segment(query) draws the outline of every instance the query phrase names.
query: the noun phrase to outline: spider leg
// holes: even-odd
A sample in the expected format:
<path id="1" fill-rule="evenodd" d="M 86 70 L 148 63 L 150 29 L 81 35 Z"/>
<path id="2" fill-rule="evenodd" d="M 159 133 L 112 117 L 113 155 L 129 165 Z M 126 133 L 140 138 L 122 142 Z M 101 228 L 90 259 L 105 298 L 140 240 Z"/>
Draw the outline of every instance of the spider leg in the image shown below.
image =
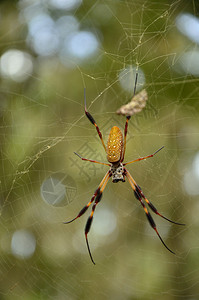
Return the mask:
<path id="1" fill-rule="evenodd" d="M 126 175 L 131 186 L 134 191 L 134 193 L 136 197 L 140 202 L 142 206 L 143 207 L 147 218 L 151 226 L 155 231 L 162 243 L 171 253 L 175 254 L 165 243 L 161 237 L 156 227 L 156 225 L 151 215 L 148 211 L 142 199 L 143 195 L 140 193 L 140 189 L 135 182 L 129 172 L 125 169 Z"/>
<path id="2" fill-rule="evenodd" d="M 100 162 L 93 160 L 88 159 L 81 157 L 78 153 L 74 152 L 74 154 L 78 156 L 81 160 L 86 161 L 93 162 L 91 163 L 96 163 L 104 165 L 111 166 L 111 164 L 107 164 L 107 163 Z"/>
<path id="3" fill-rule="evenodd" d="M 97 195 L 94 203 L 92 207 L 92 211 L 87 221 L 85 228 L 85 234 L 86 242 L 88 250 L 91 260 L 95 266 L 95 263 L 92 256 L 90 248 L 88 241 L 88 237 L 87 236 L 90 230 L 93 219 L 94 212 L 97 205 L 100 201 L 102 197 L 102 194 L 107 184 L 110 177 L 111 177 L 111 173 L 109 173 L 109 175 L 105 180 L 103 184 L 103 185 L 99 191 Z"/>
<path id="4" fill-rule="evenodd" d="M 130 120 L 131 116 L 126 116 L 126 120 L 124 132 L 124 142 L 123 155 L 121 161 L 122 162 L 123 162 L 125 154 L 126 146 L 126 139 L 128 128 L 128 121 Z"/>
<path id="5" fill-rule="evenodd" d="M 153 212 L 161 217 L 166 220 L 174 224 L 179 225 L 186 225 L 181 223 L 175 222 L 167 218 L 158 212 L 158 211 L 152 203 L 146 198 L 141 189 L 137 184 L 129 172 L 127 171 L 129 174 L 129 176 L 135 187 L 135 192 L 134 190 L 135 196 L 138 200 L 138 198 L 143 198 Z"/>
<path id="6" fill-rule="evenodd" d="M 106 147 L 103 140 L 102 135 L 99 129 L 99 128 L 91 114 L 87 111 L 86 104 L 86 91 L 84 88 L 84 92 L 85 108 L 85 113 L 90 122 L 95 126 L 98 134 L 101 140 L 103 146 L 105 150 L 106 153 Z"/>
<path id="7" fill-rule="evenodd" d="M 87 236 L 90 230 L 91 225 L 93 220 L 93 215 L 97 204 L 98 202 L 99 204 L 100 198 L 96 204 L 96 200 L 95 203 L 93 205 L 91 214 L 88 219 L 85 227 L 85 234 L 86 242 L 90 258 L 91 258 L 91 260 L 95 266 L 95 263 L 92 256 L 90 248 L 88 241 L 88 240 Z"/>
<path id="8" fill-rule="evenodd" d="M 124 132 L 124 144 L 123 153 L 122 157 L 121 162 L 123 162 L 125 154 L 126 146 L 126 140 L 128 128 L 128 121 L 130 120 L 131 116 L 129 115 L 130 116 L 126 116 L 126 120 Z M 137 83 L 138 77 L 138 72 L 136 72 L 135 82 L 134 89 L 133 97 L 135 96 Z"/>
<path id="9" fill-rule="evenodd" d="M 111 175 L 110 171 L 108 171 L 105 175 L 101 182 L 99 186 L 94 193 L 90 201 L 89 203 L 88 201 L 88 204 L 84 206 L 76 217 L 69 221 L 65 222 L 62 223 L 64 224 L 68 224 L 72 222 L 83 215 L 87 210 L 91 204 L 92 204 L 95 199 L 95 198 L 98 199 L 101 194 L 101 189 L 106 181 L 107 181 L 107 177 L 109 179 Z"/>
<path id="10" fill-rule="evenodd" d="M 145 160 L 145 159 L 153 157 L 154 155 L 164 148 L 164 146 L 163 146 L 160 148 L 152 154 L 147 156 L 143 157 L 137 159 L 123 164 L 124 166 L 138 161 Z"/>

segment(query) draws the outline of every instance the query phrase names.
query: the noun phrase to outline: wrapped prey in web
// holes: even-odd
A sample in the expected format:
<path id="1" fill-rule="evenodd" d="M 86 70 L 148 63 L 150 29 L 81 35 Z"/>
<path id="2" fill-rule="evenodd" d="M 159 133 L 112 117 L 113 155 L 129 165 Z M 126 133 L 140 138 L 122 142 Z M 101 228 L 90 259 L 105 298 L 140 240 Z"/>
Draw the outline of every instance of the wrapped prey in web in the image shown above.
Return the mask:
<path id="1" fill-rule="evenodd" d="M 119 114 L 127 116 L 131 116 L 142 111 L 142 109 L 146 106 L 146 102 L 148 98 L 148 97 L 147 93 L 145 89 L 139 92 L 139 93 L 135 95 L 129 103 L 122 106 L 115 112 L 118 114 Z"/>

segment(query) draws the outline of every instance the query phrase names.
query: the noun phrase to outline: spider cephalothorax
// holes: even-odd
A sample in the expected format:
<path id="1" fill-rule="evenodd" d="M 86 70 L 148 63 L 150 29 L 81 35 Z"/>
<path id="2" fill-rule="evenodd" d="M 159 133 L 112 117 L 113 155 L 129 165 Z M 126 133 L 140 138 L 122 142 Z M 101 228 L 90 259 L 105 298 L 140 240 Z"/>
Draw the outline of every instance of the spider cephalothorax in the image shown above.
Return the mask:
<path id="1" fill-rule="evenodd" d="M 169 249 L 160 236 L 155 223 L 145 204 L 146 203 L 153 212 L 163 218 L 172 223 L 180 225 L 184 225 L 185 224 L 177 223 L 172 221 L 160 214 L 153 204 L 147 199 L 141 189 L 137 184 L 125 166 L 132 163 L 146 159 L 152 157 L 164 147 L 162 147 L 152 154 L 126 163 L 123 163 L 126 147 L 126 139 L 127 133 L 128 123 L 130 116 L 126 116 L 126 121 L 124 133 L 124 139 L 121 131 L 116 125 L 111 128 L 106 148 L 103 140 L 102 135 L 94 119 L 91 115 L 86 108 L 86 99 L 85 102 L 85 113 L 90 122 L 95 126 L 98 134 L 101 140 L 103 146 L 107 155 L 107 159 L 109 163 L 105 163 L 96 161 L 81 157 L 78 153 L 74 153 L 83 160 L 108 166 L 111 168 L 107 171 L 98 188 L 97 188 L 88 204 L 83 207 L 79 213 L 75 218 L 68 222 L 63 222 L 66 224 L 70 223 L 83 215 L 87 210 L 92 203 L 92 210 L 85 227 L 85 236 L 89 254 L 92 261 L 95 264 L 91 254 L 87 236 L 89 232 L 92 223 L 94 212 L 96 208 L 102 197 L 102 194 L 108 182 L 111 177 L 113 182 L 116 183 L 120 181 L 124 182 L 126 176 L 134 192 L 136 198 L 141 204 L 145 212 L 147 218 L 151 226 L 155 231 L 161 241 L 166 248 L 172 253 L 175 253 Z M 137 76 L 136 81 L 137 83 Z M 134 92 L 135 95 L 135 89 Z"/>
<path id="2" fill-rule="evenodd" d="M 112 182 L 115 183 L 119 182 L 120 181 L 125 182 L 124 168 L 122 163 L 120 162 L 118 163 L 114 163 L 112 164 L 110 169 L 112 174 Z"/>

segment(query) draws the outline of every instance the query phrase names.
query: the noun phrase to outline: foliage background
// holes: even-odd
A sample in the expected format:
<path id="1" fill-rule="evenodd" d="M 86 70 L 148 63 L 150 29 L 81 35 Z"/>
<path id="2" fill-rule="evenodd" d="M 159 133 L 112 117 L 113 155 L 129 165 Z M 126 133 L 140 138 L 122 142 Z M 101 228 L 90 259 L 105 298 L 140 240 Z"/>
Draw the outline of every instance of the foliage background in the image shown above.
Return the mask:
<path id="1" fill-rule="evenodd" d="M 31 55 L 33 63 L 33 71 L 25 80 L 18 82 L 1 74 L 0 117 L 1 151 L 0 166 L 1 202 L 0 237 L 0 287 L 1 299 L 158 299 L 198 299 L 199 293 L 198 282 L 199 278 L 198 197 L 197 188 L 198 182 L 191 170 L 196 166 L 199 143 L 198 100 L 199 90 L 198 77 L 189 72 L 182 71 L 178 65 L 183 54 L 191 49 L 198 50 L 198 45 L 192 42 L 177 29 L 175 21 L 179 14 L 185 12 L 198 16 L 198 3 L 194 1 L 151 1 L 83 1 L 80 6 L 71 12 L 79 21 L 80 27 L 89 29 L 97 35 L 100 41 L 96 55 L 78 63 L 72 68 L 63 64 L 58 54 L 38 55 L 28 42 L 28 24 L 22 21 L 22 2 L 31 5 L 31 1 L 7 1 L 0 2 L 0 55 L 11 49 L 25 51 Z M 106 158 L 95 131 L 84 115 L 83 102 L 83 91 L 86 86 L 88 108 L 100 127 L 106 140 L 110 129 L 113 125 L 124 126 L 125 117 L 114 115 L 119 106 L 129 101 L 131 94 L 122 89 L 118 76 L 121 70 L 129 65 L 138 66 L 145 74 L 145 84 L 149 97 L 147 109 L 130 120 L 126 160 L 132 160 L 140 156 L 151 154 L 164 144 L 165 148 L 154 158 L 129 166 L 129 170 L 146 195 L 163 214 L 169 218 L 187 224 L 182 227 L 170 224 L 158 217 L 154 216 L 160 233 L 168 246 L 175 251 L 177 255 L 171 255 L 162 245 L 158 238 L 148 224 L 142 208 L 136 200 L 128 183 L 115 185 L 110 182 L 96 211 L 89 239 L 96 266 L 90 262 L 84 239 L 85 216 L 70 225 L 63 225 L 62 222 L 72 219 L 89 200 L 106 171 L 106 167 L 93 167 L 88 163 L 79 161 L 72 153 L 80 150 L 87 145 L 91 149 L 92 159 L 105 160 Z M 42 200 L 41 191 L 43 182 L 57 172 L 71 177 L 77 193 L 70 204 L 66 201 L 57 206 L 49 204 Z M 12 248 L 13 234 L 24 229 L 36 244 L 34 253 L 27 258 L 17 255 Z M 70 13 L 48 7 L 48 1 L 42 1 L 53 19 Z M 21 240 L 27 249 L 30 239 Z M 99 14 L 98 8 L 103 4 L 103 14 Z M 111 225 L 114 229 L 109 232 Z M 186 182 L 190 182 L 189 189 Z"/>

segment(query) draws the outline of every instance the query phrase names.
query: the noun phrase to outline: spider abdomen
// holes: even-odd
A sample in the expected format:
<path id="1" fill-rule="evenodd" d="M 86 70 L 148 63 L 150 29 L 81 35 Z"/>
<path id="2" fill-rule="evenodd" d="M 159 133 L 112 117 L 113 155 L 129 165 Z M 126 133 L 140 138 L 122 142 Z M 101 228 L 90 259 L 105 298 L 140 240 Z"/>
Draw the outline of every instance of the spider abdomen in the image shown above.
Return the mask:
<path id="1" fill-rule="evenodd" d="M 113 126 L 111 129 L 108 140 L 107 145 L 107 159 L 110 163 L 114 163 L 120 161 L 122 157 L 123 151 L 123 135 L 121 131 L 117 126 Z"/>

